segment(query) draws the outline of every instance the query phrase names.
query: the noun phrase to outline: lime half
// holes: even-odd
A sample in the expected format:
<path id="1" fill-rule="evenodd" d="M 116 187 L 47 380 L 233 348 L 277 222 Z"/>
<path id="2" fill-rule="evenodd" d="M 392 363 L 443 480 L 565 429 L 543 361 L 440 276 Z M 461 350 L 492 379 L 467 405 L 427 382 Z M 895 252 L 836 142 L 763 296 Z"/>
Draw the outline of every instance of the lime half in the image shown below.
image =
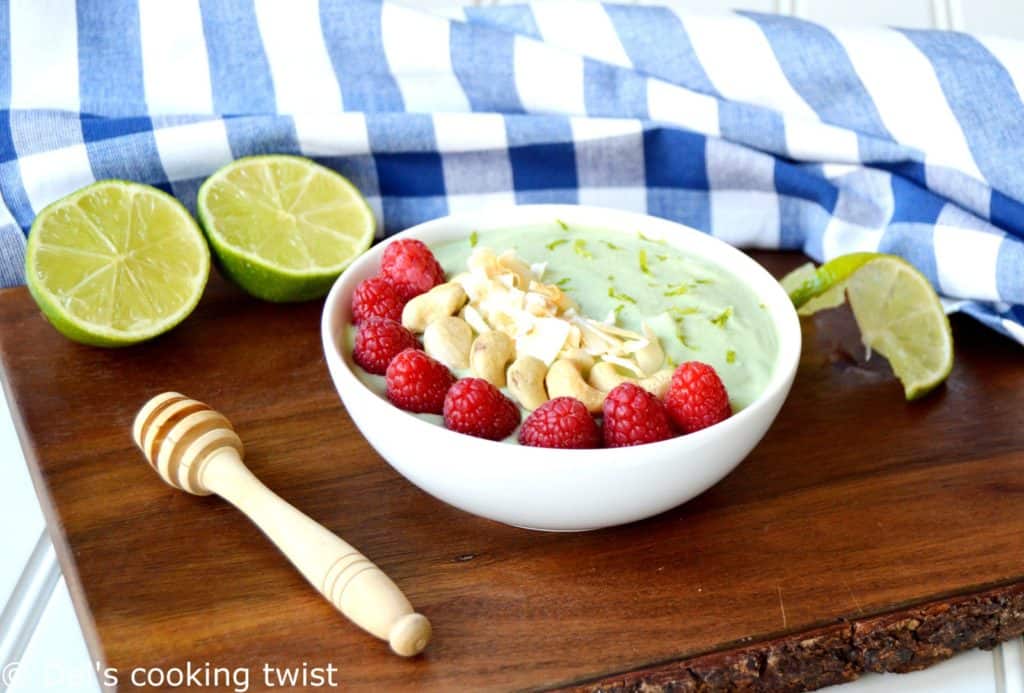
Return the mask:
<path id="1" fill-rule="evenodd" d="M 928 279 L 900 257 L 877 253 L 854 253 L 836 258 L 815 269 L 805 264 L 781 280 L 801 314 L 808 314 L 842 304 L 844 291 L 848 297 L 865 346 L 883 355 L 903 385 L 906 398 L 912 400 L 926 395 L 947 378 L 953 366 L 953 343 L 950 325 L 939 299 Z"/>
<path id="2" fill-rule="evenodd" d="M 250 294 L 266 300 L 280 302 L 309 300 L 324 295 L 337 276 L 357 257 L 368 248 L 374 236 L 375 220 L 368 204 L 358 190 L 346 179 L 332 170 L 299 156 L 266 155 L 239 159 L 218 170 L 200 188 L 197 205 L 200 221 L 224 272 Z"/>
<path id="3" fill-rule="evenodd" d="M 150 186 L 122 181 L 100 181 L 49 205 L 39 213 L 32 226 L 26 248 L 26 279 L 29 291 L 48 320 L 64 335 L 76 341 L 97 346 L 123 346 L 152 338 L 169 330 L 190 314 L 201 296 L 209 275 L 210 254 L 200 229 L 184 207 L 172 197 Z"/>

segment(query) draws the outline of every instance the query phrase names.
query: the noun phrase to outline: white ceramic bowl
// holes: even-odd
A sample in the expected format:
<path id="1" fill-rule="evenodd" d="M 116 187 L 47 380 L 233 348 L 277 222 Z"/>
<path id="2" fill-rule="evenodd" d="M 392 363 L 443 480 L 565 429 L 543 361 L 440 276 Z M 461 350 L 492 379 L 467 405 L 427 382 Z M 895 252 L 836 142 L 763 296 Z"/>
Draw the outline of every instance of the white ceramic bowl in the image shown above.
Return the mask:
<path id="1" fill-rule="evenodd" d="M 661 513 L 695 497 L 732 471 L 764 436 L 789 392 L 799 360 L 801 337 L 798 317 L 784 290 L 766 270 L 740 251 L 708 235 L 665 219 L 603 208 L 563 205 L 530 205 L 458 214 L 420 224 L 389 239 L 416 238 L 429 244 L 466 238 L 476 230 L 485 244 L 488 230 L 547 223 L 559 218 L 572 225 L 644 233 L 726 269 L 752 289 L 765 305 L 778 336 L 778 353 L 773 372 L 762 394 L 750 405 L 727 420 L 702 431 L 653 444 L 621 449 L 561 450 L 521 447 L 458 434 L 403 412 L 367 388 L 354 374 L 351 356 L 343 352 L 340 335 L 350 320 L 351 298 L 356 284 L 377 273 L 385 242 L 370 249 L 347 269 L 334 285 L 326 301 L 321 324 L 323 346 L 331 377 L 348 413 L 370 444 L 402 475 L 429 494 L 468 512 L 519 527 L 556 531 L 581 531 L 626 523 Z"/>

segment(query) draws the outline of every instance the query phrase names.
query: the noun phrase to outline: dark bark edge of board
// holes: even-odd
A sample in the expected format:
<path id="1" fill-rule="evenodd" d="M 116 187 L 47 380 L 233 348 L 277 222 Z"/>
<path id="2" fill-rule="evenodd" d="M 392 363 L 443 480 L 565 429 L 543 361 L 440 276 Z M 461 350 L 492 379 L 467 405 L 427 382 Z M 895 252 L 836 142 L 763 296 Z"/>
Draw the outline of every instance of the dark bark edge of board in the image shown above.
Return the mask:
<path id="1" fill-rule="evenodd" d="M 972 595 L 939 601 L 884 615 L 848 621 L 747 646 L 619 674 L 562 689 L 592 693 L 629 693 L 731 691 L 807 691 L 857 679 L 863 672 L 904 673 L 923 669 L 962 651 L 976 648 L 991 649 L 1001 642 L 1024 634 L 1024 584 L 1015 584 Z"/>

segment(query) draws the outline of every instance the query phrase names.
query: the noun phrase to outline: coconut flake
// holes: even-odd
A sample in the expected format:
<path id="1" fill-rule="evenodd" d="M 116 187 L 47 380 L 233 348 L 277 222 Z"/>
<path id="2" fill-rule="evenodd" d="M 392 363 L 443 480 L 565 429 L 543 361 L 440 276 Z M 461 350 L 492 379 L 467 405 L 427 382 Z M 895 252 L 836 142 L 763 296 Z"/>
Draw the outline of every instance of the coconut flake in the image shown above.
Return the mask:
<path id="1" fill-rule="evenodd" d="M 562 350 L 566 342 L 570 329 L 569 323 L 559 318 L 540 318 L 535 320 L 532 329 L 527 333 L 520 336 L 516 339 L 517 352 L 521 355 L 525 354 L 533 356 L 550 366 Z"/>

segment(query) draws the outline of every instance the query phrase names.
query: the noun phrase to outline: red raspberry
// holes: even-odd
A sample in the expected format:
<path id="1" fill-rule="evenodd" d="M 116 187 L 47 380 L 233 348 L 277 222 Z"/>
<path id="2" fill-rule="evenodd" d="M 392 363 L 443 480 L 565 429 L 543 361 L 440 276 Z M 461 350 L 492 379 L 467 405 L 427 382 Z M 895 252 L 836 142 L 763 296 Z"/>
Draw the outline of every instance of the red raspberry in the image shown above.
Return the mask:
<path id="1" fill-rule="evenodd" d="M 398 292 L 402 299 L 406 301 L 429 290 L 445 281 L 443 270 L 428 247 L 420 241 L 411 238 L 390 243 L 383 253 L 380 272 L 381 276 L 390 281 Z"/>
<path id="2" fill-rule="evenodd" d="M 690 361 L 679 365 L 673 375 L 666 399 L 666 405 L 670 418 L 683 433 L 690 433 L 707 427 L 727 419 L 732 413 L 726 389 L 713 366 L 697 361 Z"/>
<path id="3" fill-rule="evenodd" d="M 353 351 L 353 360 L 366 371 L 378 375 L 383 375 L 394 357 L 405 349 L 419 349 L 419 343 L 412 333 L 396 321 L 380 317 L 368 317 L 359 326 Z"/>
<path id="4" fill-rule="evenodd" d="M 400 322 L 405 301 L 387 279 L 377 276 L 365 280 L 358 285 L 353 293 L 352 306 L 352 314 L 353 322 L 358 324 L 369 317 L 381 317 Z"/>
<path id="5" fill-rule="evenodd" d="M 571 397 L 558 397 L 545 403 L 528 416 L 519 433 L 519 443 L 526 446 L 573 449 L 596 448 L 601 447 L 601 432 L 596 422 L 581 401 Z"/>
<path id="6" fill-rule="evenodd" d="M 386 393 L 389 400 L 396 406 L 409 412 L 439 414 L 443 412 L 446 394 L 456 379 L 448 368 L 418 349 L 406 349 L 393 359 L 386 371 Z"/>
<path id="7" fill-rule="evenodd" d="M 635 384 L 627 382 L 619 385 L 609 392 L 603 405 L 604 429 L 604 442 L 607 447 L 622 447 L 638 445 L 664 440 L 674 436 L 665 407 L 655 396 Z"/>
<path id="8" fill-rule="evenodd" d="M 520 412 L 516 404 L 487 381 L 479 378 L 466 378 L 458 381 L 452 386 L 444 400 L 444 418 L 446 427 L 457 432 L 491 440 L 501 440 L 509 436 L 520 423 Z"/>

